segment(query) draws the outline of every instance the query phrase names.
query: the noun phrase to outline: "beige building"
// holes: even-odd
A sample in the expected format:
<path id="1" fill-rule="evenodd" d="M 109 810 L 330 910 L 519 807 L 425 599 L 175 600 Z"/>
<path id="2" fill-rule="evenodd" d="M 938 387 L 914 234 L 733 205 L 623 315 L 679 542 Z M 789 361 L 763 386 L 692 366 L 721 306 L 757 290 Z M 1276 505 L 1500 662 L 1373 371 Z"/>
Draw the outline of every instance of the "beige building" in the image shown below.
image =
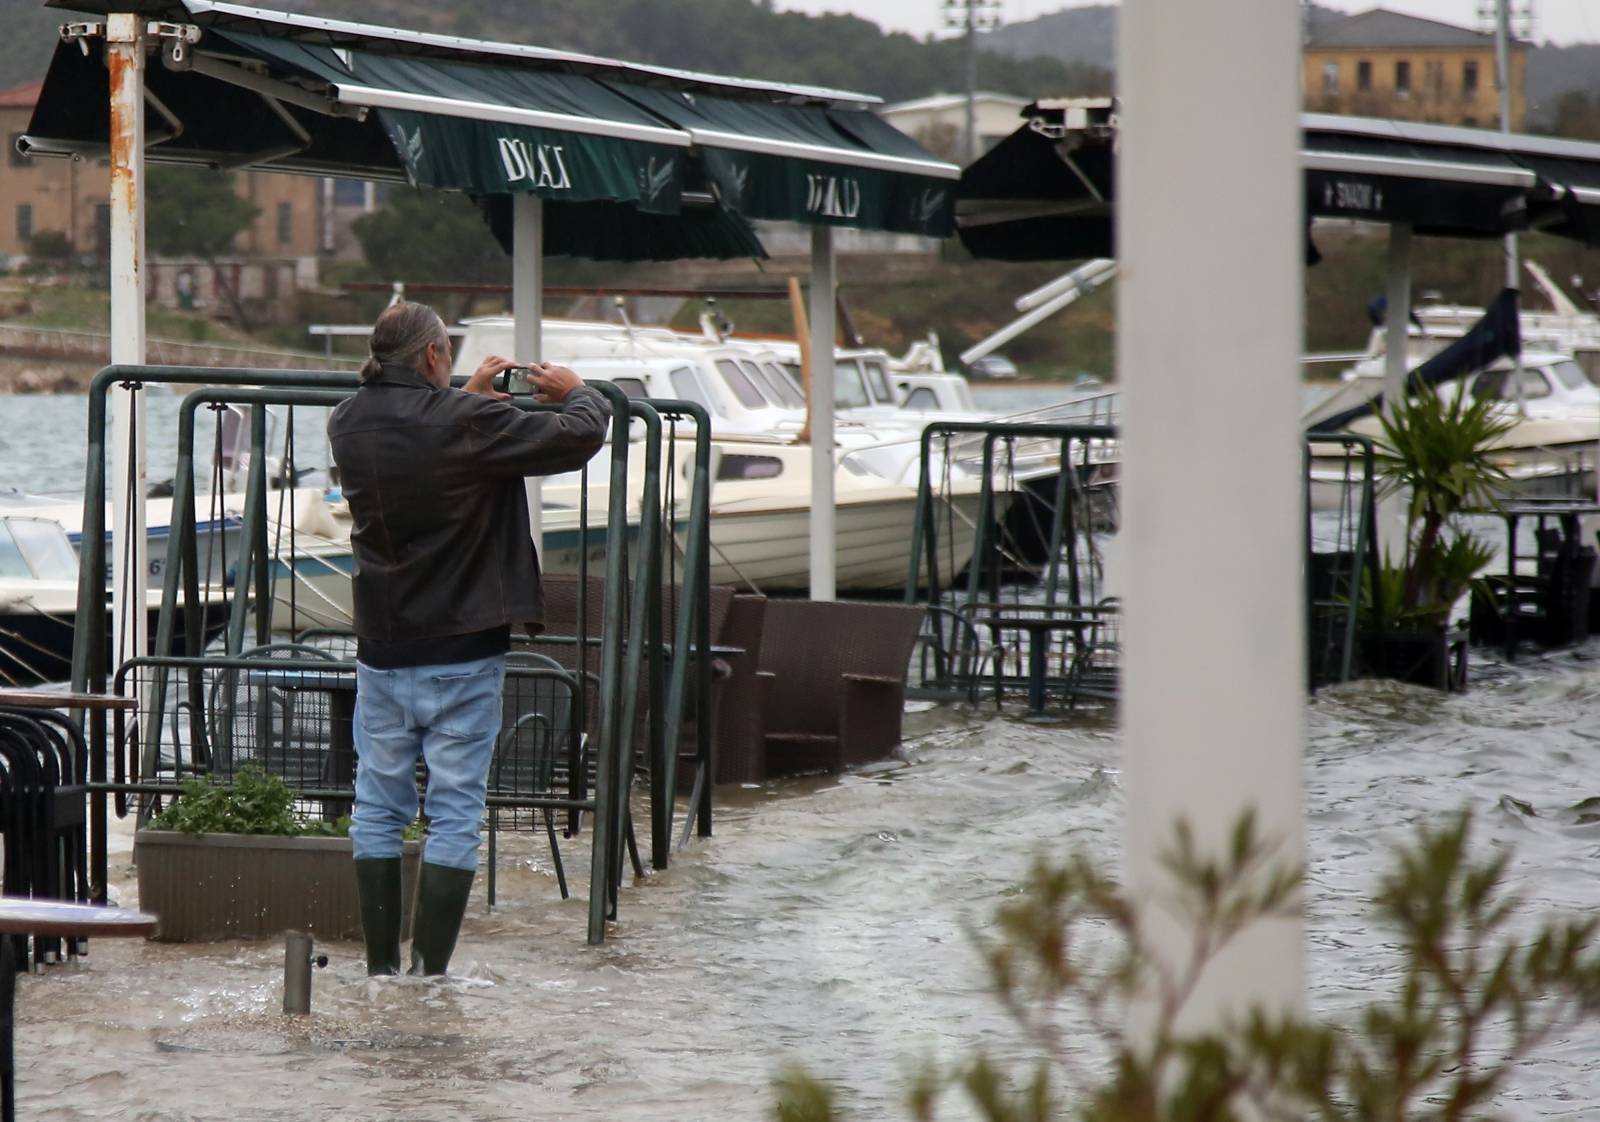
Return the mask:
<path id="1" fill-rule="evenodd" d="M 29 255 L 31 239 L 42 232 L 63 234 L 74 253 L 84 256 L 105 256 L 109 237 L 109 164 L 104 160 L 90 162 L 54 158 L 30 159 L 17 152 L 16 139 L 26 131 L 42 82 L 0 91 L 0 138 L 6 149 L 0 156 L 0 261 Z M 374 208 L 379 200 L 371 185 L 273 173 L 243 172 L 234 175 L 235 190 L 260 210 L 251 227 L 238 237 L 235 248 L 239 255 L 300 262 L 297 271 L 303 282 L 315 283 L 318 259 L 360 255 L 348 233 L 351 218 Z"/>
<path id="2" fill-rule="evenodd" d="M 902 132 L 915 139 L 936 156 L 960 164 L 966 162 L 961 151 L 965 128 L 966 98 L 965 94 L 941 94 L 884 106 L 878 109 L 878 114 Z M 974 96 L 978 155 L 984 153 L 1023 124 L 1021 112 L 1030 102 L 1026 98 L 980 91 Z"/>
<path id="3" fill-rule="evenodd" d="M 1495 38 L 1479 31 L 1375 8 L 1320 27 L 1307 39 L 1302 56 L 1304 105 L 1309 111 L 1411 120 L 1469 127 L 1499 128 Z M 1511 129 L 1521 132 L 1525 115 L 1526 44 L 1519 41 L 1510 50 Z"/>

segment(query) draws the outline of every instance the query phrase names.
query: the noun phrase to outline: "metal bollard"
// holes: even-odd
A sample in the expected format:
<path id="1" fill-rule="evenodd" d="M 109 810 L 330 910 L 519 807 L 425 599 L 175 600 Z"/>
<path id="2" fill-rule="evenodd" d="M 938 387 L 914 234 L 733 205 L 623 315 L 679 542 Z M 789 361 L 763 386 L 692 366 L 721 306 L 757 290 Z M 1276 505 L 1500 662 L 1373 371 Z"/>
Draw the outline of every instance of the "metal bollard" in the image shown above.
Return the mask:
<path id="1" fill-rule="evenodd" d="M 310 1013 L 313 966 L 326 967 L 328 960 L 326 955 L 313 956 L 313 942 L 310 935 L 298 932 L 288 932 L 285 944 L 283 1009 L 286 1014 L 306 1015 Z"/>

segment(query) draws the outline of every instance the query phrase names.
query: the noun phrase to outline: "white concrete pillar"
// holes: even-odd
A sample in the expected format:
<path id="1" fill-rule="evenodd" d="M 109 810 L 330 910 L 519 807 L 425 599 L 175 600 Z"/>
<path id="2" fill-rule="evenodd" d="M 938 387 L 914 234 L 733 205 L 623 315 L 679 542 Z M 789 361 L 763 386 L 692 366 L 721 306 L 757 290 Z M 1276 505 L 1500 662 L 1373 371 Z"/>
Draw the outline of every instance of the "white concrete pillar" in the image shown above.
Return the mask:
<path id="1" fill-rule="evenodd" d="M 106 47 L 110 86 L 110 243 L 111 361 L 115 364 L 143 364 L 146 356 L 144 280 L 144 17 L 115 12 L 107 17 Z M 112 455 L 107 468 L 113 495 L 111 559 L 113 568 L 112 651 L 111 669 L 147 650 L 147 600 L 148 578 L 145 500 L 146 481 L 144 395 L 118 388 L 111 391 Z"/>
<path id="2" fill-rule="evenodd" d="M 512 357 L 518 362 L 531 364 L 542 361 L 543 273 L 544 236 L 542 199 L 532 194 L 512 195 L 513 215 L 513 289 L 514 353 Z M 528 477 L 525 482 L 532 538 L 542 560 L 543 545 L 542 506 L 542 477 Z"/>
<path id="3" fill-rule="evenodd" d="M 1409 372 L 1408 334 L 1411 309 L 1411 256 L 1412 230 L 1408 223 L 1391 224 L 1389 237 L 1386 324 L 1386 345 L 1384 391 L 1384 411 L 1388 413 L 1407 397 L 1407 380 Z M 1397 564 L 1405 557 L 1407 546 L 1406 495 L 1396 493 L 1383 498 L 1379 503 L 1377 528 L 1380 558 L 1392 557 Z"/>
<path id="4" fill-rule="evenodd" d="M 1126 560 L 1123 713 L 1127 825 L 1126 882 L 1158 958 L 1180 975 L 1193 950 L 1193 933 L 1157 902 L 1171 884 L 1157 857 L 1170 847 L 1176 821 L 1187 820 L 1203 853 L 1221 854 L 1238 815 L 1251 808 L 1284 862 L 1301 861 L 1305 675 L 1300 382 L 1303 216 L 1299 159 L 1299 29 L 1297 7 L 1277 0 L 1126 0 L 1120 24 L 1119 305 L 1116 365 L 1125 396 L 1121 557 Z M 1185 1025 L 1208 1025 L 1256 1004 L 1278 1012 L 1300 1006 L 1304 984 L 1303 923 L 1297 918 L 1264 922 L 1243 935 L 1206 970 L 1187 1008 Z M 1148 1036 L 1155 1010 L 1144 1001 L 1131 1013 L 1134 1033 Z"/>
<path id="5" fill-rule="evenodd" d="M 813 600 L 830 601 L 836 598 L 835 462 L 834 457 L 835 430 L 834 415 L 835 389 L 836 282 L 832 227 L 818 225 L 811 228 L 811 279 L 809 291 L 809 322 L 811 346 L 811 379 L 810 428 L 812 467 L 810 538 L 810 595 Z"/>

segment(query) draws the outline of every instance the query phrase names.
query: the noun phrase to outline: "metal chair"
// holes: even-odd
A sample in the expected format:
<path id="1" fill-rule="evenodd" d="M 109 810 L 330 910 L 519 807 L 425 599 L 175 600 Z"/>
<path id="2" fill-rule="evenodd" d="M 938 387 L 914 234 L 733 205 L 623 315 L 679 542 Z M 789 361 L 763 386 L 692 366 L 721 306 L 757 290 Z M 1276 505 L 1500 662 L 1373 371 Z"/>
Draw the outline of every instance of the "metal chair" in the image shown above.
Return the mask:
<path id="1" fill-rule="evenodd" d="M 560 788 L 561 778 L 575 771 L 587 775 L 587 739 L 574 723 L 574 676 L 554 659 L 534 652 L 514 651 L 508 654 L 501 733 L 494 749 L 488 781 L 489 797 L 514 800 L 542 817 L 562 898 L 570 896 L 549 800 L 561 799 L 567 793 Z M 515 812 L 516 806 L 491 805 L 488 809 L 489 827 L 486 897 L 489 907 L 495 903 L 497 880 L 497 837 L 503 809 Z"/>

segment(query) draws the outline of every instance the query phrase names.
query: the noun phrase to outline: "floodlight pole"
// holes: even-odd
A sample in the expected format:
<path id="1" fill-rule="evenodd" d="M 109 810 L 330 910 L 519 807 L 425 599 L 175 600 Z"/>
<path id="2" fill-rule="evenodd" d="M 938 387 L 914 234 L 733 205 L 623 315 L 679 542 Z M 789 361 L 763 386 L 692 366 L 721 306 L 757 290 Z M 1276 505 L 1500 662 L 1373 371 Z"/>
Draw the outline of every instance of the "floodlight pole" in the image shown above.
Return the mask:
<path id="1" fill-rule="evenodd" d="M 965 7 L 966 94 L 964 116 L 963 162 L 970 165 L 978 156 L 975 100 L 977 88 L 977 0 L 967 0 Z"/>
<path id="2" fill-rule="evenodd" d="M 110 87 L 110 360 L 115 365 L 141 365 L 146 359 L 144 276 L 144 142 L 145 138 L 144 93 L 145 46 L 144 17 L 130 13 L 112 13 L 107 16 L 105 45 Z M 111 391 L 113 504 L 112 531 L 112 669 L 128 658 L 145 655 L 148 645 L 145 434 L 143 393 L 118 387 Z"/>
<path id="3" fill-rule="evenodd" d="M 1512 93 L 1510 70 L 1510 11 L 1509 0 L 1497 0 L 1495 37 L 1496 53 L 1496 82 L 1499 104 L 1500 131 L 1505 135 L 1511 132 Z M 1518 234 L 1511 232 L 1504 236 L 1505 282 L 1507 287 L 1518 291 L 1517 313 L 1520 317 L 1520 259 Z M 1518 412 L 1525 415 L 1524 388 L 1522 382 L 1522 361 L 1519 347 L 1518 355 L 1514 356 L 1513 385 Z"/>
<path id="4" fill-rule="evenodd" d="M 832 227 L 818 225 L 811 227 L 811 275 L 809 293 L 809 310 L 811 381 L 810 419 L 811 479 L 809 590 L 812 601 L 830 601 L 836 599 L 835 433 L 835 388 L 836 278 Z"/>
<path id="5" fill-rule="evenodd" d="M 513 359 L 520 363 L 542 362 L 543 270 L 544 233 L 543 228 L 543 200 L 535 195 L 525 193 L 512 195 L 513 220 Z M 524 481 L 533 543 L 543 561 L 543 478 L 531 475 Z"/>
<path id="6" fill-rule="evenodd" d="M 1123 97 L 1118 191 L 1119 301 L 1116 362 L 1125 397 L 1122 524 L 1126 558 L 1123 705 L 1127 886 L 1161 973 L 1184 978 L 1194 953 L 1196 933 L 1168 907 L 1173 882 L 1162 864 L 1178 822 L 1187 822 L 1200 854 L 1221 859 L 1240 815 L 1251 811 L 1279 861 L 1296 868 L 1302 860 L 1305 632 L 1300 384 L 1290 376 L 1301 356 L 1303 201 L 1299 164 L 1298 7 L 1278 0 L 1126 0 L 1122 8 L 1118 73 Z M 1216 1027 L 1254 1006 L 1273 1016 L 1301 1008 L 1304 985 L 1303 919 L 1293 916 L 1260 921 L 1239 935 L 1207 966 L 1181 1015 L 1179 1028 Z M 1209 474 L 1238 483 L 1223 503 L 1195 503 L 1195 470 L 1202 463 Z M 1158 1020 L 1156 995 L 1148 991 L 1129 1013 L 1136 1038 L 1150 1041 Z M 1239 42 L 1251 42 L 1258 64 L 1236 65 Z M 1250 169 L 1248 175 L 1194 175 L 1202 167 Z M 1253 309 L 1249 331 L 1239 330 L 1238 307 Z M 1218 262 L 1225 263 L 1231 283 L 1216 284 Z M 1183 183 L 1184 206 L 1172 203 L 1176 183 Z"/>

